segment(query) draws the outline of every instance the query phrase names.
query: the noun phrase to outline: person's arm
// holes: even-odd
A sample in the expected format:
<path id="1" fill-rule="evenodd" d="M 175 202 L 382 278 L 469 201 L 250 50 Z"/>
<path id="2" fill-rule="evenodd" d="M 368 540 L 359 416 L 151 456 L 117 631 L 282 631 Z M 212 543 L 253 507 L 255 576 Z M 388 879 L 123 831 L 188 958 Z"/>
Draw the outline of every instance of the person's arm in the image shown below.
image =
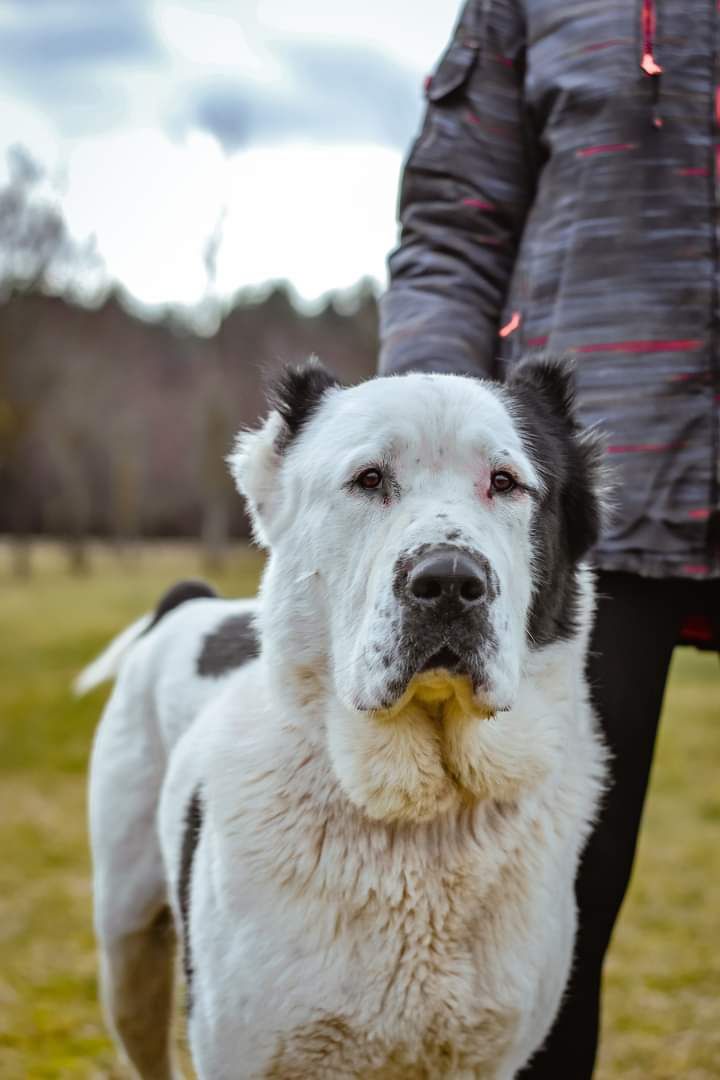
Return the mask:
<path id="1" fill-rule="evenodd" d="M 499 323 L 535 181 L 534 155 L 524 103 L 525 27 L 516 0 L 468 0 L 450 44 L 427 87 L 428 104 L 423 128 L 405 166 L 400 198 L 401 244 L 389 259 L 390 285 L 381 302 L 381 373 L 388 374 L 410 370 L 443 371 L 490 376 L 493 372 Z"/>

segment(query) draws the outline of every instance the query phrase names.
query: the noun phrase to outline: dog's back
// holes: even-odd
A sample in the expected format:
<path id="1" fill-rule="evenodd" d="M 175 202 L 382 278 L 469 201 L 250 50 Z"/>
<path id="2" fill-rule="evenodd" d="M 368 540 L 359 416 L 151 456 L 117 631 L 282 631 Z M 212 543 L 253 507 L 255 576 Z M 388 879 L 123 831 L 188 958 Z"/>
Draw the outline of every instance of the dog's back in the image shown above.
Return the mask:
<path id="1" fill-rule="evenodd" d="M 179 582 L 162 596 L 154 612 L 142 617 L 120 634 L 76 680 L 76 691 L 83 694 L 109 678 L 117 678 L 96 734 L 90 768 L 89 817 L 93 863 L 96 929 L 101 951 L 102 982 L 107 1016 L 142 1076 L 172 1077 L 173 1072 L 167 1040 L 173 970 L 173 937 L 165 877 L 156 826 L 157 805 L 169 758 L 175 743 L 237 668 L 253 659 L 259 650 L 253 623 L 254 600 L 223 601 L 204 582 Z M 166 1015 L 157 1015 L 158 1005 L 164 1005 Z"/>

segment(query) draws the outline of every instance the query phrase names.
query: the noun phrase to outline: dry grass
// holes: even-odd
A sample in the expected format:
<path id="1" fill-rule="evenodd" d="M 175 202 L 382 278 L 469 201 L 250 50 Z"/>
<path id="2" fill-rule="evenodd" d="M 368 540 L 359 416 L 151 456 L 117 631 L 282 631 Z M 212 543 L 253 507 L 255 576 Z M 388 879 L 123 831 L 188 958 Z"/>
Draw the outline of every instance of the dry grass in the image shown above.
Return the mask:
<path id="1" fill-rule="evenodd" d="M 630 893 L 616 933 L 606 969 L 606 1002 L 602 1061 L 597 1080 L 713 1080 L 720 1076 L 720 715 L 720 667 L 717 656 L 678 649 L 669 685 L 638 859 Z"/>
<path id="2" fill-rule="evenodd" d="M 95 572 L 87 579 L 69 579 L 56 551 L 39 551 L 37 574 L 27 585 L 14 583 L 8 578 L 6 552 L 0 548 L 0 761 L 2 800 L 0 837 L 0 1079 L 121 1078 L 97 1008 L 84 809 L 85 770 L 89 743 L 103 698 L 101 691 L 78 703 L 68 694 L 71 677 L 119 628 L 154 603 L 163 588 L 177 578 L 201 572 L 191 548 L 167 545 L 143 550 L 137 560 L 122 567 L 103 549 L 94 554 Z M 720 834 L 720 673 L 716 658 L 684 650 L 677 655 L 668 695 L 638 866 L 608 964 L 603 1052 L 597 1080 L 715 1080 L 720 1074 Z M 240 550 L 216 582 L 225 593 L 239 595 L 253 591 L 259 566 L 257 555 Z"/>

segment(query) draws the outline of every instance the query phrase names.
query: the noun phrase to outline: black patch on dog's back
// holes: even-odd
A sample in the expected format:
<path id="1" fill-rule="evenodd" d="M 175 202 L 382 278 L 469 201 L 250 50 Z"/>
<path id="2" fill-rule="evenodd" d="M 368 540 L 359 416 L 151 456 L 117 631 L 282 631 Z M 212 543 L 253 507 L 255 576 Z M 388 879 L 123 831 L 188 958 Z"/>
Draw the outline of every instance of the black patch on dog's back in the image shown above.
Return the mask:
<path id="1" fill-rule="evenodd" d="M 340 381 L 317 361 L 311 361 L 300 367 L 287 366 L 274 385 L 269 396 L 271 406 L 278 411 L 284 422 L 284 429 L 276 444 L 276 448 L 280 453 L 284 452 L 308 422 L 318 407 L 325 394 L 331 389 L 342 387 Z"/>
<path id="2" fill-rule="evenodd" d="M 149 633 L 165 615 L 189 600 L 200 598 L 215 598 L 219 595 L 210 585 L 200 580 L 189 579 L 177 583 L 165 592 L 161 598 L 155 610 L 152 621 L 145 630 L 145 634 Z"/>
<path id="3" fill-rule="evenodd" d="M 511 373 L 508 384 L 530 457 L 541 473 L 546 489 L 535 511 L 533 524 L 535 592 L 528 621 L 528 634 L 532 646 L 543 646 L 557 640 L 567 640 L 577 632 L 578 597 L 577 566 L 597 541 L 601 526 L 601 507 L 598 494 L 603 448 L 598 438 L 583 436 L 575 415 L 572 364 L 559 359 L 543 358 L 522 363 Z"/>
<path id="4" fill-rule="evenodd" d="M 194 970 L 190 940 L 190 903 L 193 863 L 202 828 L 203 810 L 199 789 L 196 789 L 189 801 L 186 810 L 180 857 L 180 865 L 178 883 L 178 904 L 182 926 L 183 958 L 183 969 L 186 981 L 187 1007 L 188 1014 L 192 1009 L 193 978 Z"/>
<path id="5" fill-rule="evenodd" d="M 260 642 L 251 613 L 243 613 L 227 617 L 221 622 L 218 627 L 206 636 L 196 663 L 197 674 L 206 677 L 218 677 L 256 657 L 259 653 Z"/>

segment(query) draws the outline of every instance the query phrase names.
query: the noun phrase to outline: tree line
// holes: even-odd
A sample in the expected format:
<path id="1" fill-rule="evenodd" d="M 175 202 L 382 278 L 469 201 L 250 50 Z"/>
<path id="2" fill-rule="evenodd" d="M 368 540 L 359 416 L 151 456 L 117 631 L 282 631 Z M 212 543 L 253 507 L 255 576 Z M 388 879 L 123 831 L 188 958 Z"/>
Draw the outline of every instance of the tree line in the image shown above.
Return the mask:
<path id="1" fill-rule="evenodd" d="M 240 295 L 227 309 L 211 308 L 212 333 L 203 333 L 172 311 L 140 314 L 117 288 L 85 298 L 74 284 L 92 275 L 97 257 L 91 246 L 80 249 L 72 243 L 56 208 L 32 198 L 39 177 L 26 155 L 18 151 L 12 164 L 10 181 L 0 192 L 0 532 L 14 540 L 17 573 L 28 572 L 26 538 L 39 535 L 65 538 L 74 569 L 83 570 L 89 537 L 109 538 L 120 546 L 144 537 L 202 537 L 209 559 L 219 558 L 228 536 L 247 536 L 248 524 L 223 462 L 236 430 L 255 423 L 264 408 L 264 385 L 283 362 L 298 362 L 314 352 L 343 379 L 351 382 L 372 375 L 377 360 L 377 306 L 373 285 L 362 281 L 349 293 L 331 295 L 315 314 L 302 313 L 293 303 L 288 287 L 278 283 L 261 296 Z"/>
<path id="2" fill-rule="evenodd" d="M 0 531 L 20 540 L 37 534 L 66 537 L 82 561 L 84 541 L 91 536 L 106 537 L 121 543 L 142 537 L 202 537 L 208 549 L 220 548 L 228 535 L 247 535 L 247 523 L 223 462 L 236 430 L 255 423 L 264 408 L 264 384 L 283 362 L 297 362 L 315 352 L 340 376 L 350 382 L 372 375 L 376 361 L 377 319 L 375 295 L 370 287 L 359 287 L 350 306 L 345 296 L 342 311 L 332 297 L 315 316 L 296 311 L 286 289 L 278 285 L 262 301 L 238 303 L 226 314 L 213 336 L 200 336 L 167 316 L 151 323 L 133 315 L 117 294 L 108 295 L 98 307 L 90 308 L 32 289 L 11 292 L 0 305 Z"/>

